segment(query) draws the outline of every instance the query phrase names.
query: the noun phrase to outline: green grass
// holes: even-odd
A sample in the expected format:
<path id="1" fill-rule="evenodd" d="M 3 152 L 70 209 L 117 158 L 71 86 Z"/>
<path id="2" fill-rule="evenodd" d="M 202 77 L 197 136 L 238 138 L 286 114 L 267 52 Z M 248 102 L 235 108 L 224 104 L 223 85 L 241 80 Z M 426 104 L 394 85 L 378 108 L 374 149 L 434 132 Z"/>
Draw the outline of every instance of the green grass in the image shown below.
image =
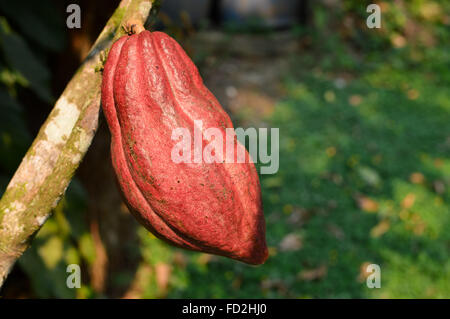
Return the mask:
<path id="1" fill-rule="evenodd" d="M 450 215 L 449 207 L 450 193 L 450 93 L 448 89 L 448 70 L 438 63 L 448 62 L 448 55 L 413 68 L 407 63 L 391 64 L 401 58 L 396 53 L 387 57 L 381 56 L 364 71 L 356 73 L 343 89 L 336 88 L 332 70 L 323 73 L 318 65 L 313 72 L 294 72 L 285 76 L 286 97 L 277 106 L 270 120 L 271 126 L 280 128 L 280 169 L 277 175 L 261 176 L 267 227 L 267 239 L 272 253 L 266 264 L 258 268 L 219 258 L 204 264 L 198 254 L 187 254 L 190 260 L 185 268 L 175 266 L 169 297 L 303 298 L 358 298 L 375 297 L 398 298 L 442 298 L 450 296 Z M 368 289 L 360 269 L 371 262 L 381 265 L 381 289 Z M 285 251 L 280 250 L 280 242 L 289 234 L 297 235 L 302 244 L 299 250 Z M 372 208 L 361 206 L 355 198 L 366 198 Z M 165 245 L 158 241 L 152 241 L 143 249 L 154 250 L 156 245 Z M 300 65 L 303 59 L 296 57 L 295 61 Z M 150 258 L 158 261 L 158 255 Z"/>

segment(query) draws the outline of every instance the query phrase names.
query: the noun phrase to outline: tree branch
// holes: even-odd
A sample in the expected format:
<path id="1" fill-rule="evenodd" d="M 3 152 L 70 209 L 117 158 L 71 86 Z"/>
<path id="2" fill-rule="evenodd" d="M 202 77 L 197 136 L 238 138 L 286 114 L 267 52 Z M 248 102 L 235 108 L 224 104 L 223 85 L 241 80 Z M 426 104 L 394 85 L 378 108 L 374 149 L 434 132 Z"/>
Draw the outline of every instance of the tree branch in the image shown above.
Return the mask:
<path id="1" fill-rule="evenodd" d="M 101 88 L 101 73 L 96 69 L 103 63 L 101 55 L 109 49 L 114 41 L 124 34 L 122 26 L 127 21 L 133 19 L 144 24 L 149 16 L 152 5 L 155 0 L 122 0 L 114 13 L 107 23 L 92 48 L 88 56 L 70 81 L 55 105 L 14 175 L 0 201 L 0 287 L 1 287 L 15 262 L 28 247 L 34 235 L 46 221 L 64 194 L 75 172 L 88 149 L 97 129 L 100 104 Z"/>

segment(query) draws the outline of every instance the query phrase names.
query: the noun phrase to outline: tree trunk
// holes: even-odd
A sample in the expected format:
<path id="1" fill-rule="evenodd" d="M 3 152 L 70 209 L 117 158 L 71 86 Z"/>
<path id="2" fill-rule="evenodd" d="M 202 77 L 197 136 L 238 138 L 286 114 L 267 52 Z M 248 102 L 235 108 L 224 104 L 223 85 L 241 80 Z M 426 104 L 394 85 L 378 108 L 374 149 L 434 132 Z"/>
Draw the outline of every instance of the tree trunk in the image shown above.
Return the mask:
<path id="1" fill-rule="evenodd" d="M 52 210 L 63 196 L 76 170 L 90 145 L 97 128 L 101 93 L 101 74 L 100 70 L 103 64 L 103 56 L 109 49 L 114 41 L 124 34 L 122 26 L 125 22 L 131 20 L 138 21 L 144 24 L 149 16 L 154 0 L 122 0 L 115 12 L 109 20 L 94 44 L 88 56 L 70 81 L 48 117 L 14 175 L 0 201 L 0 287 L 1 287 L 15 262 L 29 246 L 32 238 L 51 214 Z"/>

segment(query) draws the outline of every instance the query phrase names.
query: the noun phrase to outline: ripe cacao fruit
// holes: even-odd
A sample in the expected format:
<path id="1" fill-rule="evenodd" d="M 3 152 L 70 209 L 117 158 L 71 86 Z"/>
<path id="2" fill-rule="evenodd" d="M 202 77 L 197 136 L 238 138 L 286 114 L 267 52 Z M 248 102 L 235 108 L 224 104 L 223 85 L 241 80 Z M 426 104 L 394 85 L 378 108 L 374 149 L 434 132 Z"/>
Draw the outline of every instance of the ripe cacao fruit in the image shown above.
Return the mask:
<path id="1" fill-rule="evenodd" d="M 122 37 L 113 44 L 104 67 L 102 86 L 102 106 L 111 134 L 111 156 L 118 183 L 127 205 L 134 216 L 157 237 L 179 247 L 225 256 L 251 264 L 261 264 L 266 260 L 268 253 L 265 238 L 265 224 L 262 207 L 260 185 L 256 170 L 252 162 L 174 163 L 171 157 L 171 152 L 176 142 L 170 138 L 174 128 L 187 128 L 192 134 L 196 120 L 203 121 L 202 136 L 208 127 L 219 128 L 225 136 L 225 128 L 233 128 L 230 118 L 213 95 L 204 85 L 197 68 L 179 44 L 165 33 L 144 31 L 138 34 Z M 245 149 L 237 140 L 234 134 L 234 151 Z"/>

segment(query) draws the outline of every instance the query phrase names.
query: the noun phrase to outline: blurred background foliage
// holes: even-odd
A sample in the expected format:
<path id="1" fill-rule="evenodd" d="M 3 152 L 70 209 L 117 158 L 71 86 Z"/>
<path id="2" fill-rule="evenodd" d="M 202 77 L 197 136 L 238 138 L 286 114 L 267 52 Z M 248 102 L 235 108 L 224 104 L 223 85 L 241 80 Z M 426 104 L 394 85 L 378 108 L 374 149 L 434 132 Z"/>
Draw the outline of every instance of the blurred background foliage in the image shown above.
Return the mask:
<path id="1" fill-rule="evenodd" d="M 372 1 L 343 0 L 290 1 L 177 1 L 165 0 L 152 28 L 165 30 L 180 41 L 199 67 L 206 83 L 231 115 L 235 126 L 280 127 L 280 169 L 277 174 L 261 176 L 270 257 L 264 266 L 253 267 L 219 257 L 176 249 L 158 240 L 135 222 L 122 203 L 114 183 L 109 157 L 109 134 L 103 120 L 93 144 L 65 196 L 14 269 L 2 292 L 3 297 L 98 298 L 118 297 L 131 298 L 208 298 L 212 297 L 327 298 L 446 298 L 450 297 L 450 110 L 450 2 L 442 0 L 374 1 L 382 8 L 382 29 L 368 29 L 366 8 Z M 17 0 L 0 2 L 0 193 L 4 189 L 52 106 L 119 1 L 46 1 Z M 65 8 L 72 2 L 79 2 L 82 12 L 82 29 L 67 30 Z M 381 265 L 382 289 L 368 289 L 365 284 L 366 266 L 372 263 Z M 68 289 L 66 267 L 74 262 L 82 267 L 82 289 Z"/>

